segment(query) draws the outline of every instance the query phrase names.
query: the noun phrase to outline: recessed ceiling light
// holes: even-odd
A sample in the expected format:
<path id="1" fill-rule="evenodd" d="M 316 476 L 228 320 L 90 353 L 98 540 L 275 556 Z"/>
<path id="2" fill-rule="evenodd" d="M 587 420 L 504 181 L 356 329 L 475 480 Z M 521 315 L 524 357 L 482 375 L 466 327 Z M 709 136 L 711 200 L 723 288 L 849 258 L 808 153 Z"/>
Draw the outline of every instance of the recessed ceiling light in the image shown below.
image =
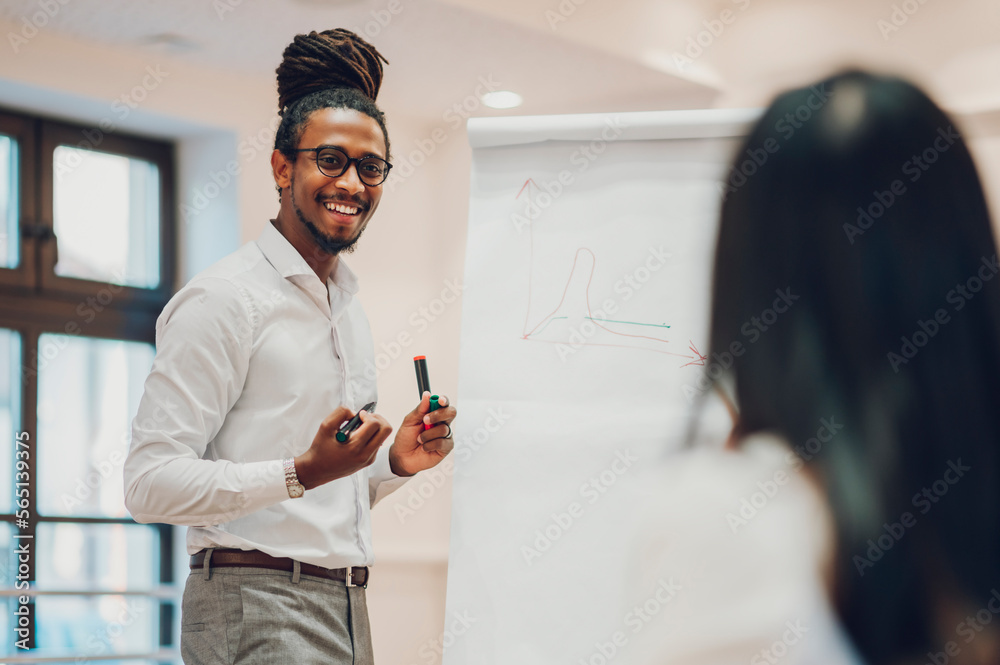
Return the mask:
<path id="1" fill-rule="evenodd" d="M 495 91 L 483 94 L 481 98 L 483 104 L 491 108 L 498 109 L 508 109 L 520 106 L 523 102 L 522 97 L 517 93 L 510 91 Z"/>
<path id="2" fill-rule="evenodd" d="M 195 42 L 182 35 L 175 33 L 158 33 L 139 39 L 138 42 L 141 46 L 161 51 L 178 53 L 192 51 L 199 49 L 199 45 Z"/>

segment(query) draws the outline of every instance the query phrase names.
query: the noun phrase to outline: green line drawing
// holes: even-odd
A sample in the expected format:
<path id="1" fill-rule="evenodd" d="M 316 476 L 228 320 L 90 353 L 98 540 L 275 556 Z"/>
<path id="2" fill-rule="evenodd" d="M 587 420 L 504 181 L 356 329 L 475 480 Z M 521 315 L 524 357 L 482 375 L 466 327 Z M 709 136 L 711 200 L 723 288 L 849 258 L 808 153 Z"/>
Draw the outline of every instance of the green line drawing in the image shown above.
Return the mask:
<path id="1" fill-rule="evenodd" d="M 615 320 L 603 319 L 597 319 L 590 317 L 583 317 L 592 321 L 605 322 L 620 323 L 634 325 L 655 327 L 668 328 L 668 329 L 672 326 L 660 324 L 654 324 Z"/>

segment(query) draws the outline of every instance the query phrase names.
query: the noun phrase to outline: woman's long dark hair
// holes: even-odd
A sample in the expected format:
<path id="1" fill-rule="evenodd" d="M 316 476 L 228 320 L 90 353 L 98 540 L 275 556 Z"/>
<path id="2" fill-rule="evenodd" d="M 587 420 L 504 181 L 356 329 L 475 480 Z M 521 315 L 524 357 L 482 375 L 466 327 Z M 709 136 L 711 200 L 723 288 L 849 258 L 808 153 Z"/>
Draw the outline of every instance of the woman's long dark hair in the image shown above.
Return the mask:
<path id="1" fill-rule="evenodd" d="M 987 205 L 972 158 L 953 121 L 916 87 L 900 79 L 851 71 L 779 96 L 753 128 L 727 177 L 714 270 L 711 347 L 721 354 L 737 341 L 746 349 L 729 370 L 740 414 L 736 436 L 771 430 L 798 447 L 815 436 L 825 420 L 841 428 L 815 452 L 804 455 L 825 488 L 836 523 L 835 599 L 840 617 L 863 657 L 873 665 L 942 652 L 949 640 L 972 653 L 958 623 L 986 605 L 994 588 L 1000 588 L 1000 278 Z M 779 291 L 793 298 L 774 307 Z"/>

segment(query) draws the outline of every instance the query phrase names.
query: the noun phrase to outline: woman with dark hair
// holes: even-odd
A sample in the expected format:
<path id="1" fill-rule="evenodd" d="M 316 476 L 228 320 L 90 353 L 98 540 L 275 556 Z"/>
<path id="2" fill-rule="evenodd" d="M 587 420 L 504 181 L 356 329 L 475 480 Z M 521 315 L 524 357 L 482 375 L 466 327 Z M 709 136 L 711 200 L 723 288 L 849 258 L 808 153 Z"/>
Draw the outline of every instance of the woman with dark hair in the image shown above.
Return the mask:
<path id="1" fill-rule="evenodd" d="M 717 623 L 715 655 L 728 643 L 727 657 L 701 659 L 689 648 L 682 662 L 722 662 L 740 652 L 739 662 L 752 662 L 823 662 L 992 664 L 1000 662 L 1000 287 L 995 241 L 984 195 L 972 158 L 952 120 L 916 87 L 900 79 L 852 71 L 779 96 L 753 128 L 727 181 L 715 259 L 711 329 L 712 352 L 728 354 L 735 341 L 744 344 L 728 368 L 712 368 L 716 387 L 734 400 L 739 416 L 716 477 L 758 465 L 750 494 L 728 489 L 717 503 L 735 540 L 763 529 L 771 540 L 707 543 L 705 553 L 724 577 L 740 558 L 760 562 L 760 578 L 783 581 L 751 588 L 758 602 L 767 604 L 782 586 L 817 586 L 826 597 L 827 615 L 791 599 L 774 616 L 811 617 L 826 630 L 800 629 L 793 643 L 787 631 L 748 641 L 741 618 Z M 744 325 L 772 306 L 777 290 L 795 301 L 749 344 Z M 646 643 L 648 662 L 674 662 L 670 633 Z M 677 491 L 692 484 L 697 461 L 676 475 Z M 741 590 L 717 577 L 713 582 L 730 588 L 725 604 L 739 607 Z M 785 565 L 803 557 L 814 562 L 797 569 Z M 742 168 L 747 155 L 759 155 L 752 168 Z"/>

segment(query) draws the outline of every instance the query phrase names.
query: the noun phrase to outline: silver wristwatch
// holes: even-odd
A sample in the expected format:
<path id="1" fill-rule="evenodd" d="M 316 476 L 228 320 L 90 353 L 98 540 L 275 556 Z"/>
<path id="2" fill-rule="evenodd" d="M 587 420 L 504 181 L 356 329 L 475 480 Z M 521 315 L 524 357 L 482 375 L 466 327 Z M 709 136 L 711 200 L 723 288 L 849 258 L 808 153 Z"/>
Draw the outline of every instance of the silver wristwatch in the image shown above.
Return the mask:
<path id="1" fill-rule="evenodd" d="M 283 460 L 283 466 L 288 494 L 290 498 L 299 498 L 303 496 L 305 489 L 303 485 L 299 482 L 296 472 L 294 462 L 294 458 L 288 458 Z"/>

